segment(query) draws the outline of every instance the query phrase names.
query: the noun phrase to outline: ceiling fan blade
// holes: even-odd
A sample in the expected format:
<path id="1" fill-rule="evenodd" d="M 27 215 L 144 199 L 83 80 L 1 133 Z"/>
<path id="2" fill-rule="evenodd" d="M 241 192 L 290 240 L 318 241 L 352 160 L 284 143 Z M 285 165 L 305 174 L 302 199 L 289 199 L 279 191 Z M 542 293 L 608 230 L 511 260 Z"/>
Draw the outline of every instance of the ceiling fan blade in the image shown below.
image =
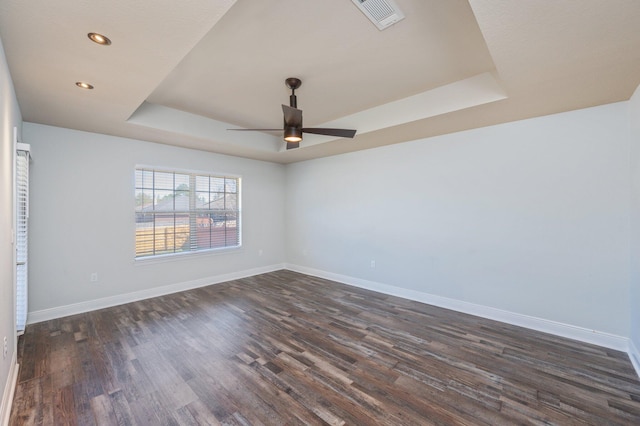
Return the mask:
<path id="1" fill-rule="evenodd" d="M 305 133 L 316 134 L 321 135 L 334 136 L 346 138 L 353 138 L 358 130 L 343 129 L 325 128 L 302 128 L 302 132 Z"/>
<path id="2" fill-rule="evenodd" d="M 288 106 L 283 104 L 282 106 L 284 114 L 284 121 L 286 126 L 298 127 L 302 127 L 302 110 Z"/>
<path id="3" fill-rule="evenodd" d="M 228 129 L 226 130 L 237 131 L 277 131 L 281 132 L 283 130 L 282 128 L 278 129 L 248 129 L 240 128 L 236 128 L 234 129 Z"/>

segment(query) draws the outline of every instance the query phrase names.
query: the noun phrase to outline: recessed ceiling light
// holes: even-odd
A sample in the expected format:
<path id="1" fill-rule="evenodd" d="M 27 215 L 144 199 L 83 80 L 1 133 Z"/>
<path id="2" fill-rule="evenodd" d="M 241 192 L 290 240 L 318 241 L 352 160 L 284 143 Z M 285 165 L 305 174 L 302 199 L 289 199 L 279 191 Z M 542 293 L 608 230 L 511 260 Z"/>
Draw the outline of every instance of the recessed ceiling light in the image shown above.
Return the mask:
<path id="1" fill-rule="evenodd" d="M 109 45 L 111 44 L 111 40 L 107 37 L 101 34 L 90 32 L 92 33 L 88 33 L 88 37 L 94 42 L 101 45 Z"/>
<path id="2" fill-rule="evenodd" d="M 77 86 L 83 89 L 91 90 L 94 89 L 94 86 L 88 83 L 79 81 L 75 83 Z"/>

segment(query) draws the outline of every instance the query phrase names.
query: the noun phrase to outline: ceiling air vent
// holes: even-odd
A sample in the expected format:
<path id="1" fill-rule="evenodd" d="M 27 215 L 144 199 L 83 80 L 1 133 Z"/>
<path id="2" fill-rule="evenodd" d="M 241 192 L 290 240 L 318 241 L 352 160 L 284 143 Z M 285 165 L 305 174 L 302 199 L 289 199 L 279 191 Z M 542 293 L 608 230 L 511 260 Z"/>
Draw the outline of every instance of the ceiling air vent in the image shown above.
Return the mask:
<path id="1" fill-rule="evenodd" d="M 401 20 L 405 17 L 393 0 L 351 0 L 376 26 L 380 30 L 385 29 Z"/>

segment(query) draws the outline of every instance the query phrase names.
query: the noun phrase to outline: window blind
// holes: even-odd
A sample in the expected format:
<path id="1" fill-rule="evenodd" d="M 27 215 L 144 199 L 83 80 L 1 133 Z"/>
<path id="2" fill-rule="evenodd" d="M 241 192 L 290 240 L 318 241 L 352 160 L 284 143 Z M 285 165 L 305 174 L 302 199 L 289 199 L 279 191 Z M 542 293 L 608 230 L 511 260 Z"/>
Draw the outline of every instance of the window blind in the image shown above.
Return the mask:
<path id="1" fill-rule="evenodd" d="M 17 151 L 16 162 L 16 272 L 16 326 L 18 334 L 24 332 L 27 318 L 28 300 L 28 230 L 29 208 L 29 148 L 23 149 L 19 147 Z"/>

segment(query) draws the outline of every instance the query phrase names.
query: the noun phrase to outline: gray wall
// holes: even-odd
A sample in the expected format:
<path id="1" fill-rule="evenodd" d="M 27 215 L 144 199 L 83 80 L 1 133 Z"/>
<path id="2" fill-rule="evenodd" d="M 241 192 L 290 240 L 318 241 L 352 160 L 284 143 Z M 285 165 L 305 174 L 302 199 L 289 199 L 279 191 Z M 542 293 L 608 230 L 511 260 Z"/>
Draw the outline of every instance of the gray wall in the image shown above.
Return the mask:
<path id="1" fill-rule="evenodd" d="M 2 402 L 7 403 L 6 399 L 8 395 L 4 393 L 7 388 L 16 347 L 15 314 L 15 285 L 14 281 L 15 269 L 15 250 L 12 241 L 12 233 L 15 217 L 14 213 L 13 174 L 15 158 L 14 145 L 14 127 L 21 128 L 21 114 L 17 102 L 3 47 L 0 40 L 0 388 L 3 392 Z M 6 336 L 8 343 L 8 355 L 3 358 L 3 340 Z M 4 413 L 0 412 L 0 423 L 3 417 Z"/>
<path id="2" fill-rule="evenodd" d="M 30 270 L 29 312 L 38 311 L 180 283 L 205 279 L 235 272 L 284 263 L 284 166 L 275 164 L 127 139 L 29 123 L 24 123 L 24 138 L 31 146 L 33 161 L 31 165 Z M 134 171 L 136 165 L 142 165 L 210 172 L 230 173 L 242 176 L 243 249 L 214 254 L 204 254 L 176 257 L 166 261 L 135 261 Z M 98 272 L 98 282 L 89 282 L 92 272 Z"/>
<path id="3" fill-rule="evenodd" d="M 630 185 L 627 101 L 369 150 L 293 164 L 287 168 L 287 261 L 291 264 L 449 298 L 626 337 L 630 328 L 629 283 L 629 201 Z"/>

